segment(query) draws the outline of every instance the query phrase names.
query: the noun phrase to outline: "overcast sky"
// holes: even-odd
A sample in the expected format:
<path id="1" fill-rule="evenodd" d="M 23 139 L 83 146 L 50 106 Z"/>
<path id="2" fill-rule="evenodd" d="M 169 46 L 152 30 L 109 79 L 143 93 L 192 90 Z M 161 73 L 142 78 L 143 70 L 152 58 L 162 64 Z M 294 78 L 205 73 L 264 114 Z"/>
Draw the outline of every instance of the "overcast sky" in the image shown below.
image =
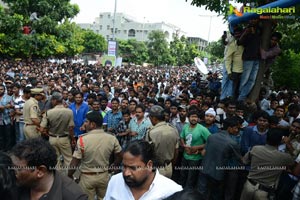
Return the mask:
<path id="1" fill-rule="evenodd" d="M 190 5 L 191 0 L 186 1 L 184 0 L 117 0 L 117 12 L 121 12 L 129 15 L 133 17 L 138 21 L 142 22 L 162 22 L 162 21 L 173 24 L 177 26 L 187 33 L 187 36 L 193 36 L 200 37 L 207 40 L 208 39 L 209 27 L 211 23 L 211 28 L 209 40 L 211 41 L 215 41 L 219 39 L 223 33 L 223 31 L 227 29 L 227 25 L 223 23 L 222 16 L 218 17 L 216 13 L 213 13 L 204 9 Z M 101 12 L 114 12 L 114 8 L 115 0 L 71 0 L 71 3 L 75 3 L 79 5 L 80 9 L 80 12 L 74 20 L 76 23 L 93 23 L 95 19 L 99 14 Z"/>

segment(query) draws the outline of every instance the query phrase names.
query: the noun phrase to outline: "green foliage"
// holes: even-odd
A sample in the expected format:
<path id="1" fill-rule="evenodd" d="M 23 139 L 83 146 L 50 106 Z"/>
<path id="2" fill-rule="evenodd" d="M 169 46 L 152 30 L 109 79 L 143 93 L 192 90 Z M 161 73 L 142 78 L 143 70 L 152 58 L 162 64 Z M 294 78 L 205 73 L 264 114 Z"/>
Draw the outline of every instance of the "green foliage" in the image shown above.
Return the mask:
<path id="1" fill-rule="evenodd" d="M 187 39 L 183 36 L 182 35 L 179 39 L 177 35 L 175 35 L 173 39 L 174 40 L 170 42 L 170 49 L 171 55 L 174 60 L 173 64 L 177 66 L 188 65 L 190 65 L 194 63 L 194 58 L 200 56 L 201 58 L 205 57 L 205 52 L 203 52 L 199 51 L 197 45 L 195 44 L 190 44 Z"/>
<path id="2" fill-rule="evenodd" d="M 147 47 L 145 43 L 144 42 L 140 42 L 134 39 L 130 39 L 126 41 L 124 40 L 119 40 L 118 43 L 118 55 L 122 57 L 124 62 L 129 62 L 137 64 L 141 64 L 149 59 L 149 57 Z"/>
<path id="3" fill-rule="evenodd" d="M 73 18 L 79 11 L 79 6 L 70 4 L 70 0 L 55 0 L 51 1 L 41 0 L 4 0 L 8 5 L 10 9 L 0 9 L 0 53 L 2 56 L 15 57 L 41 57 L 43 58 L 51 56 L 61 57 L 62 56 L 72 56 L 82 52 L 85 48 L 84 44 L 86 45 L 90 44 L 83 39 L 92 39 L 87 36 L 85 37 L 84 31 L 74 23 L 70 23 L 69 19 Z M 31 27 L 31 34 L 26 35 L 22 33 L 24 25 Z M 37 13 L 38 20 L 30 21 L 30 16 L 33 12 Z M 105 47 L 101 47 L 102 51 Z"/>
<path id="4" fill-rule="evenodd" d="M 103 36 L 95 33 L 93 31 L 89 30 L 83 30 L 84 32 L 83 36 L 84 44 L 84 52 L 87 53 L 103 52 L 106 51 L 107 47 L 107 43 Z"/>
<path id="5" fill-rule="evenodd" d="M 210 55 L 211 55 L 211 59 L 213 62 L 222 60 L 224 56 L 224 45 L 223 45 L 221 40 L 218 41 L 214 42 L 211 42 L 206 48 Z"/>
<path id="6" fill-rule="evenodd" d="M 292 49 L 293 49 L 294 52 L 299 53 L 300 51 L 300 47 L 298 41 L 300 41 L 300 31 L 299 33 L 300 27 L 300 18 L 298 18 L 294 20 L 283 20 L 278 24 L 277 31 L 280 31 L 278 32 L 282 33 L 283 37 L 280 43 L 280 45 L 283 50 Z"/>
<path id="7" fill-rule="evenodd" d="M 285 86 L 286 86 L 290 89 L 295 90 L 299 90 L 300 81 L 299 77 L 300 71 L 299 65 L 300 67 L 300 52 L 296 53 L 292 50 L 286 50 L 288 51 L 284 51 L 282 55 L 278 58 L 277 59 L 275 63 L 272 67 L 273 73 L 273 75 L 272 75 L 275 87 L 278 88 Z"/>
<path id="8" fill-rule="evenodd" d="M 56 30 L 59 34 L 58 38 L 57 36 L 58 42 L 60 42 L 64 46 L 66 50 L 63 55 L 72 56 L 80 53 L 84 50 L 84 46 L 83 45 L 85 41 L 84 40 L 84 34 L 83 30 L 74 23 L 70 23 L 69 21 L 66 21 L 62 24 L 57 26 L 56 29 Z"/>
<path id="9" fill-rule="evenodd" d="M 4 0 L 2 1 L 8 4 L 10 13 L 16 13 L 24 16 L 26 18 L 23 18 L 29 20 L 30 15 L 34 12 L 36 12 L 39 18 L 42 18 L 46 16 L 52 20 L 57 22 L 61 22 L 66 19 L 72 18 L 78 14 L 79 13 L 79 9 L 78 5 L 74 5 L 70 4 L 70 0 L 50 0 L 52 1 L 44 0 Z"/>
<path id="10" fill-rule="evenodd" d="M 198 7 L 204 6 L 207 10 L 214 11 L 220 14 L 226 15 L 228 11 L 228 0 L 215 0 L 211 1 L 203 0 L 192 0 L 191 4 Z M 259 5 L 263 5 L 266 4 L 266 0 L 251 0 L 251 2 L 255 3 L 259 6 Z M 250 1 L 239 0 L 235 0 L 234 2 L 241 3 L 250 2 Z M 185 0 L 187 1 L 189 0 Z"/>
<path id="11" fill-rule="evenodd" d="M 165 34 L 161 31 L 153 31 L 149 33 L 148 38 L 149 40 L 147 45 L 148 47 L 149 58 L 149 62 L 153 63 L 157 66 L 167 64 L 172 64 L 174 61 L 170 53 L 170 51 L 168 47 L 168 43 L 165 37 Z"/>
<path id="12" fill-rule="evenodd" d="M 174 40 L 170 42 L 170 51 L 171 55 L 173 58 L 175 63 L 173 63 L 173 64 L 181 66 L 185 64 L 186 64 L 186 62 L 188 54 L 188 50 L 186 38 L 183 35 L 180 39 L 178 36 L 179 35 L 175 35 L 173 39 Z"/>
<path id="13" fill-rule="evenodd" d="M 0 29 L 1 33 L 9 34 L 19 32 L 22 28 L 22 24 L 23 16 L 18 14 L 8 15 L 6 14 L 4 10 L 0 10 Z"/>

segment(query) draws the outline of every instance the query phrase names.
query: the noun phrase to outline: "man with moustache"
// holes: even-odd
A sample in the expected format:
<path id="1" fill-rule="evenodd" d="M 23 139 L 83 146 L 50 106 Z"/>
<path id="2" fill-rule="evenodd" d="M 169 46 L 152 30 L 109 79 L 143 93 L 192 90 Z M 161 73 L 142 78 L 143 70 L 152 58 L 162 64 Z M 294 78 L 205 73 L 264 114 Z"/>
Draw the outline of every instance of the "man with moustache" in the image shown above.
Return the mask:
<path id="1" fill-rule="evenodd" d="M 84 133 L 82 128 L 81 128 L 84 123 L 86 115 L 89 110 L 89 108 L 88 104 L 83 101 L 84 96 L 82 92 L 76 91 L 74 94 L 75 102 L 70 105 L 69 107 L 72 111 L 73 113 L 74 125 L 74 130 L 75 138 L 77 139 L 80 135 Z"/>
<path id="2" fill-rule="evenodd" d="M 203 154 L 205 150 L 205 144 L 209 135 L 211 135 L 207 128 L 203 127 L 202 125 L 198 124 L 198 119 L 199 119 L 197 111 L 192 110 L 188 114 L 189 121 L 190 123 L 184 126 L 180 134 L 181 144 L 184 148 L 184 152 L 181 167 L 188 170 L 181 170 L 180 184 L 181 183 L 185 189 L 193 189 L 197 183 L 197 179 L 199 170 L 194 169 L 200 166 L 203 158 Z"/>
<path id="3" fill-rule="evenodd" d="M 209 108 L 209 109 L 205 111 L 205 115 L 204 120 L 201 124 L 209 130 L 211 134 L 214 134 L 218 132 L 219 130 L 219 129 L 215 122 L 216 114 L 215 110 L 213 108 Z"/>
<path id="4" fill-rule="evenodd" d="M 182 187 L 171 180 L 159 174 L 158 170 L 156 170 L 154 162 L 155 158 L 155 153 L 154 146 L 145 141 L 137 140 L 129 144 L 129 145 L 125 150 L 123 156 L 123 172 L 116 175 L 112 177 L 108 185 L 107 191 L 104 199 L 107 200 L 124 199 L 129 200 L 133 200 L 137 199 L 141 200 L 154 199 L 164 199 L 168 197 L 174 193 L 182 190 Z"/>
<path id="5" fill-rule="evenodd" d="M 9 167 L 15 171 L 17 182 L 19 189 L 17 190 L 20 200 L 38 199 L 49 200 L 86 200 L 88 199 L 87 195 L 83 193 L 79 186 L 72 180 L 56 171 L 55 166 L 57 162 L 57 157 L 54 148 L 46 141 L 41 138 L 34 138 L 25 140 L 17 144 L 11 151 L 11 156 L 13 164 L 14 165 Z"/>
<path id="6" fill-rule="evenodd" d="M 179 111 L 179 117 L 175 123 L 171 125 L 174 125 L 172 126 L 176 127 L 176 128 L 178 132 L 178 136 L 180 137 L 180 134 L 183 128 L 186 124 L 189 124 L 189 121 L 187 115 L 187 107 L 183 105 L 180 105 L 178 109 Z M 178 153 L 177 157 L 176 162 L 173 167 L 172 181 L 173 180 L 177 182 L 178 182 L 180 177 L 180 171 L 181 163 L 183 156 L 183 152 L 184 148 L 179 144 L 180 145 L 178 149 Z"/>
<path id="7" fill-rule="evenodd" d="M 122 119 L 122 114 L 120 110 L 119 112 L 119 103 L 120 103 L 118 98 L 113 98 L 111 101 L 111 105 L 112 109 L 107 112 L 103 120 L 104 123 L 103 124 L 106 130 L 110 133 L 115 134 L 117 127 L 119 123 Z"/>
<path id="8" fill-rule="evenodd" d="M 131 139 L 132 141 L 144 138 L 147 130 L 150 126 L 152 126 L 150 119 L 147 117 L 145 117 L 145 106 L 141 104 L 140 104 L 135 107 L 136 112 L 135 113 L 136 117 L 130 120 L 129 126 Z"/>

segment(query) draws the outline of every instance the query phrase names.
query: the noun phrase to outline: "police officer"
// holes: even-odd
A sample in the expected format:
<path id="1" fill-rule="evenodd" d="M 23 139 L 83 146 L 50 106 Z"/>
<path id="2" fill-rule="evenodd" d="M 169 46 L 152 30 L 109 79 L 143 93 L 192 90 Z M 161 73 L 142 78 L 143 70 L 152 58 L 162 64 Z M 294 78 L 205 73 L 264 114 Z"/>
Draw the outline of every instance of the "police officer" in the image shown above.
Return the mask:
<path id="1" fill-rule="evenodd" d="M 241 197 L 242 200 L 260 200 L 275 199 L 275 191 L 277 187 L 277 183 L 282 172 L 290 167 L 294 165 L 293 158 L 287 153 L 279 152 L 278 147 L 281 143 L 283 134 L 282 130 L 278 129 L 270 129 L 267 133 L 267 144 L 263 146 L 264 145 L 259 145 L 255 146 L 245 155 L 243 159 L 245 164 L 252 164 L 249 172 L 248 179 L 244 185 Z"/>
<path id="2" fill-rule="evenodd" d="M 102 117 L 99 112 L 93 111 L 89 111 L 86 116 L 86 120 L 84 124 L 87 133 L 80 136 L 78 140 L 68 172 L 68 176 L 72 178 L 73 174 L 80 163 L 80 171 L 81 173 L 79 185 L 83 190 L 89 196 L 89 200 L 94 200 L 96 194 L 98 199 L 103 199 L 106 192 L 107 187 L 109 179 L 109 175 L 108 171 L 109 167 L 109 160 L 111 155 L 114 154 L 115 158 L 116 158 L 114 164 L 116 165 L 121 162 L 121 147 L 118 141 L 115 136 L 105 133 L 103 129 L 101 129 L 103 121 Z"/>
<path id="3" fill-rule="evenodd" d="M 72 153 L 70 139 L 73 145 L 76 144 L 74 136 L 74 127 L 73 114 L 70 109 L 64 107 L 63 102 L 63 98 L 62 94 L 58 92 L 53 92 L 51 99 L 51 103 L 53 108 L 47 111 L 44 115 L 41 124 L 41 132 L 43 133 L 45 128 L 49 129 L 48 133 L 49 139 L 50 144 L 55 148 L 58 159 L 62 155 L 64 159 L 64 166 L 69 166 L 72 158 Z"/>
<path id="4" fill-rule="evenodd" d="M 159 169 L 159 173 L 171 179 L 172 173 L 172 163 L 176 161 L 177 153 L 178 155 L 179 142 L 179 138 L 177 130 L 173 127 L 165 122 L 164 117 L 164 109 L 159 106 L 155 105 L 150 108 L 149 117 L 153 126 L 147 132 L 145 140 L 149 141 L 154 143 L 156 155 L 158 160 Z"/>
<path id="5" fill-rule="evenodd" d="M 24 134 L 26 138 L 26 139 L 31 138 L 39 137 L 40 135 L 39 130 L 41 119 L 41 112 L 38 105 L 38 102 L 42 100 L 45 94 L 42 88 L 33 88 L 35 89 L 31 89 L 31 98 L 25 102 L 23 109 L 24 115 L 24 124 L 25 122 L 24 129 Z"/>

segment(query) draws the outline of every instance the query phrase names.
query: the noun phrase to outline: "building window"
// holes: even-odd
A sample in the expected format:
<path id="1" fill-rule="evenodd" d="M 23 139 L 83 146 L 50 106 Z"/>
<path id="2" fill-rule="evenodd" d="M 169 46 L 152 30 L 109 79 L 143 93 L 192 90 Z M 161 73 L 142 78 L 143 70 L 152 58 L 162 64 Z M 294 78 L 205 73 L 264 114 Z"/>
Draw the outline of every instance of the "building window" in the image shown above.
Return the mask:
<path id="1" fill-rule="evenodd" d="M 107 25 L 107 30 L 110 30 L 110 25 Z"/>
<path id="2" fill-rule="evenodd" d="M 127 34 L 127 30 L 124 30 L 124 34 Z"/>
<path id="3" fill-rule="evenodd" d="M 112 15 L 108 14 L 108 18 L 112 17 L 110 16 Z"/>
<path id="4" fill-rule="evenodd" d="M 101 31 L 102 29 L 102 25 L 101 24 L 99 28 L 100 28 Z"/>
<path id="5" fill-rule="evenodd" d="M 167 31 L 164 32 L 166 38 L 169 38 L 169 32 Z"/>
<path id="6" fill-rule="evenodd" d="M 128 32 L 128 37 L 135 37 L 135 30 L 134 29 L 130 29 Z"/>
<path id="7" fill-rule="evenodd" d="M 103 15 L 101 13 L 100 18 L 103 18 Z"/>

